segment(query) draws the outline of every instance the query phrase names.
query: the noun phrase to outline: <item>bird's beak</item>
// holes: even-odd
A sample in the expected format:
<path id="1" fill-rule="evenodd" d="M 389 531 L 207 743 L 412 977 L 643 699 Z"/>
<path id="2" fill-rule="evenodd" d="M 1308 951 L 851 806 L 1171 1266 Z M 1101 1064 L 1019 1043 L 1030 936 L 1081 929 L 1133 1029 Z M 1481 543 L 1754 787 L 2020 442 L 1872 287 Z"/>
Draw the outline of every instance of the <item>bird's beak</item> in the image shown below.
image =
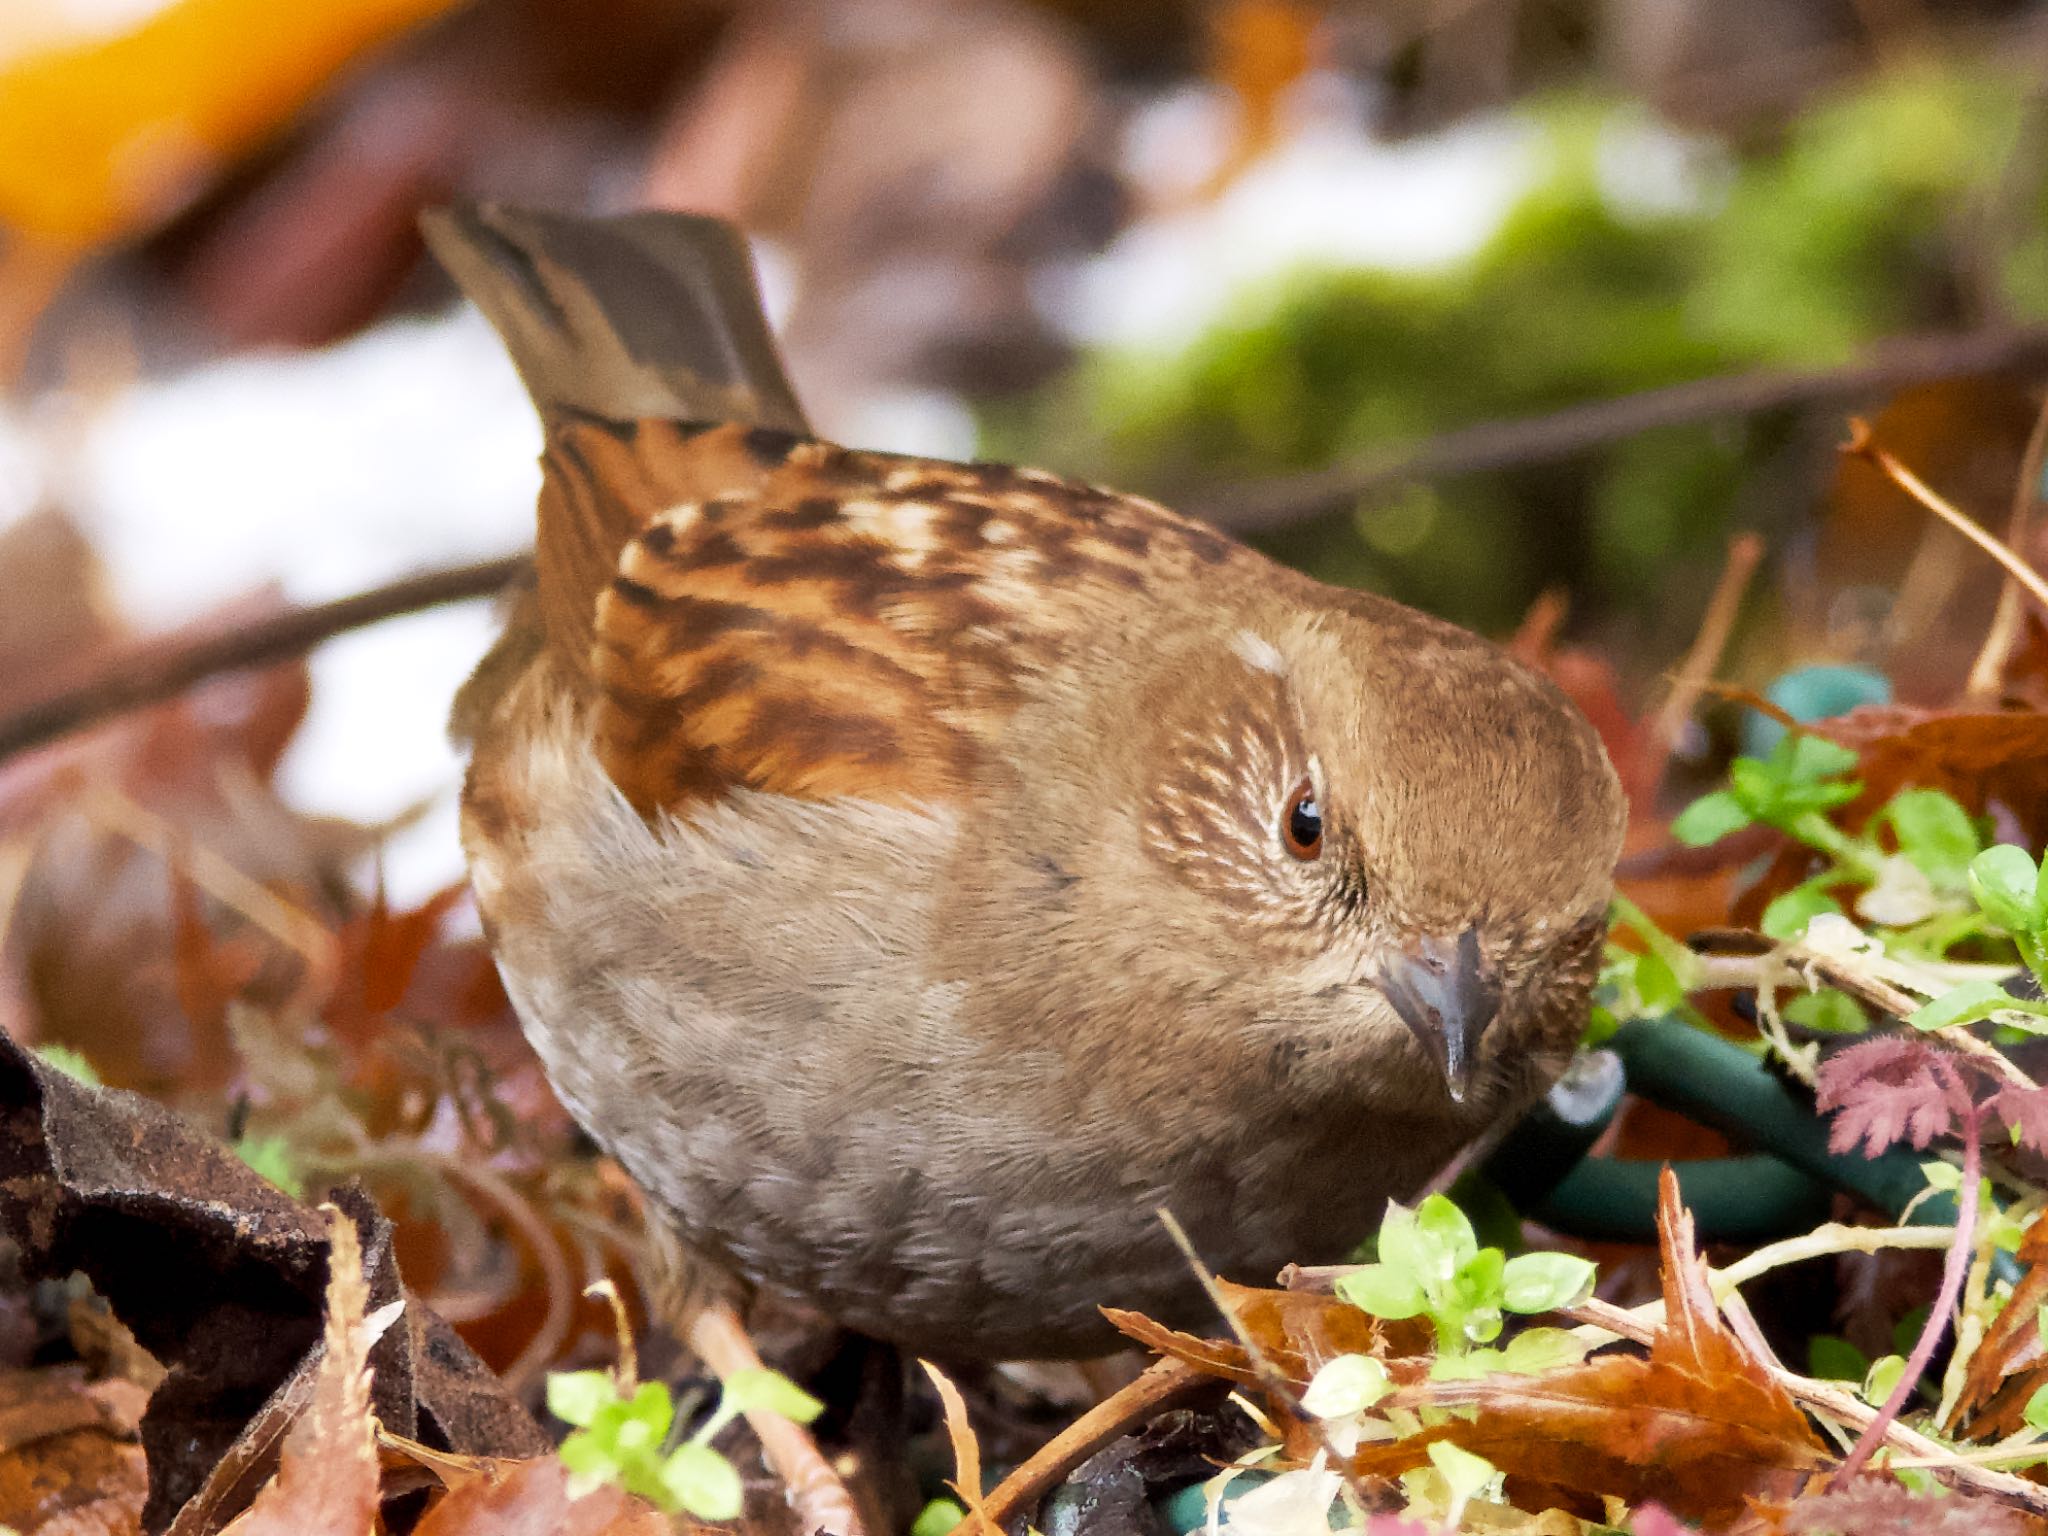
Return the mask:
<path id="1" fill-rule="evenodd" d="M 1452 1100 L 1461 1103 L 1470 1087 L 1479 1039 L 1496 1014 L 1500 1003 L 1499 987 L 1482 959 L 1476 930 L 1469 928 L 1454 937 L 1426 935 L 1410 943 L 1381 968 L 1380 989 L 1440 1069 Z"/>

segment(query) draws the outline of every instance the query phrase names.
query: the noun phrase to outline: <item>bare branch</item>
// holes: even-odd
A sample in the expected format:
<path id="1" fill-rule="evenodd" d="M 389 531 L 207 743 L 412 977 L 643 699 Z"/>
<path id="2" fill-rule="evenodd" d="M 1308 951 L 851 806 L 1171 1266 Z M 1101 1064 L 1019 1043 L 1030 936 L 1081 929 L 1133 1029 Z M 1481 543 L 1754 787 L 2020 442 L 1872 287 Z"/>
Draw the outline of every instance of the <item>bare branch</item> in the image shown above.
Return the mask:
<path id="1" fill-rule="evenodd" d="M 1895 338 L 1877 345 L 1849 364 L 1823 369 L 1762 369 L 1716 376 L 1523 418 L 1485 422 L 1325 469 L 1237 484 L 1181 498 L 1184 509 L 1238 532 L 1286 526 L 1404 483 L 1553 462 L 1653 430 L 1800 406 L 1844 404 L 1885 395 L 1908 385 L 2015 369 L 2048 370 L 2048 328 L 2000 329 Z"/>
<path id="2" fill-rule="evenodd" d="M 273 665 L 298 656 L 336 635 L 412 612 L 495 594 L 528 566 L 524 555 L 420 574 L 360 594 L 276 614 L 181 644 L 151 643 L 113 659 L 91 679 L 0 718 L 0 762 L 111 716 L 166 701 L 216 674 Z"/>

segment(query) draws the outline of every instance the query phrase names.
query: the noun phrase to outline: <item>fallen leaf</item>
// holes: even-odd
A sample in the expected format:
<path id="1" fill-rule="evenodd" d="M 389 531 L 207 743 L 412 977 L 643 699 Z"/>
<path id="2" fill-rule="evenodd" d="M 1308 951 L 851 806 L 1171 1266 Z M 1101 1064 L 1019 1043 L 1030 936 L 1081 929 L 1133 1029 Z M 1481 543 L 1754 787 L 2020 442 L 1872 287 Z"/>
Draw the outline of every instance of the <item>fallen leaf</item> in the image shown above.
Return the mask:
<path id="1" fill-rule="evenodd" d="M 142 1438 L 150 1459 L 148 1526 L 161 1530 L 193 1500 L 209 1520 L 234 1514 L 267 1476 L 287 1428 L 311 1393 L 330 1237 L 319 1215 L 261 1179 L 233 1153 L 154 1101 L 118 1090 L 87 1088 L 0 1036 L 0 1228 L 19 1245 L 23 1270 L 32 1277 L 84 1271 L 145 1349 L 171 1369 L 142 1420 Z M 396 1432 L 460 1453 L 527 1456 L 546 1450 L 547 1438 L 444 1322 L 416 1301 L 372 1349 L 375 1413 Z M 358 1223 L 373 1309 L 404 1294 L 386 1224 L 359 1192 L 335 1197 Z"/>
<path id="2" fill-rule="evenodd" d="M 668 1519 L 648 1504 L 611 1485 L 602 1485 L 576 1499 L 569 1496 L 567 1471 L 556 1457 L 549 1456 L 530 1460 L 499 1462 L 491 1475 L 468 1480 L 444 1495 L 414 1528 L 414 1536 L 671 1536 Z"/>
<path id="3" fill-rule="evenodd" d="M 129 1381 L 88 1381 L 83 1368 L 74 1365 L 0 1374 L 0 1527 L 34 1532 L 91 1531 L 138 1533 L 146 1486 L 145 1458 L 138 1441 L 138 1427 L 148 1395 Z"/>
<path id="4" fill-rule="evenodd" d="M 1674 1514 L 1714 1527 L 1743 1513 L 1749 1497 L 1787 1498 L 1834 1459 L 1794 1402 L 1721 1322 L 1675 1178 L 1667 1166 L 1660 1183 L 1658 1223 L 1666 1320 L 1645 1357 L 1613 1356 L 1537 1375 L 1495 1375 L 1476 1380 L 1430 1383 L 1409 1393 L 1417 1404 L 1474 1412 L 1397 1441 L 1362 1448 L 1352 1461 L 1359 1475 L 1393 1475 L 1426 1463 L 1428 1445 L 1444 1440 L 1484 1457 L 1504 1472 L 1555 1487 L 1638 1502 L 1654 1499 Z"/>
<path id="5" fill-rule="evenodd" d="M 2023 1409 L 2035 1390 L 2048 1381 L 2048 1350 L 2044 1350 L 2038 1318 L 2042 1306 L 2048 1303 L 2048 1215 L 2037 1215 L 2027 1227 L 2016 1255 L 2024 1269 L 2009 1298 L 1971 1356 L 1951 1422 L 1963 1427 L 1970 1440 L 1987 1441 L 2002 1439 L 2024 1427 Z"/>
<path id="6" fill-rule="evenodd" d="M 355 1224 L 340 1211 L 328 1208 L 330 1240 L 323 1351 L 314 1373 L 311 1400 L 286 1437 L 277 1474 L 226 1528 L 226 1536 L 302 1536 L 309 1530 L 328 1536 L 369 1536 L 378 1504 L 379 1480 L 365 1322 L 368 1294 Z"/>

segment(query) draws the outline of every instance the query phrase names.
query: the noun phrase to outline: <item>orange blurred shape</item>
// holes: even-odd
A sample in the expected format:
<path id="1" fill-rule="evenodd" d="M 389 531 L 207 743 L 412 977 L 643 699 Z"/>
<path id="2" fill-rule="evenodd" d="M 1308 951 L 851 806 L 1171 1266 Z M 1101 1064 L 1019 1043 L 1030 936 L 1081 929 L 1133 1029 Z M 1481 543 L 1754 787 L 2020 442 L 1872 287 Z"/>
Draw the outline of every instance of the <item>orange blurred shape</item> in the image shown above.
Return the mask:
<path id="1" fill-rule="evenodd" d="M 0 223 L 48 242 L 80 248 L 148 227 L 177 212 L 225 167 L 281 127 L 353 58 L 452 5 L 454 0 L 324 0 L 312 5 L 280 0 L 174 0 L 137 19 L 127 31 L 81 36 L 61 0 L 7 0 L 8 21 L 0 31 Z"/>

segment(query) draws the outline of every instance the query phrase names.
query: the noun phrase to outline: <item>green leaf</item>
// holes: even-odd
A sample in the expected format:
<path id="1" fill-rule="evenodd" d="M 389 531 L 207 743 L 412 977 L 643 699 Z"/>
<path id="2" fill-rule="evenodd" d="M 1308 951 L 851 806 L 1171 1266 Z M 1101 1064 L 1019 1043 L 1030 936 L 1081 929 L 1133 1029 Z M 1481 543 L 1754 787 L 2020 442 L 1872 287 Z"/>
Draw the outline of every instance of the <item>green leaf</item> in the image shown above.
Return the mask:
<path id="1" fill-rule="evenodd" d="M 1564 1253 L 1540 1252 L 1519 1255 L 1506 1263 L 1502 1281 L 1502 1305 L 1509 1311 L 1526 1314 L 1542 1312 L 1577 1303 L 1590 1294 L 1597 1273 L 1593 1262 Z"/>
<path id="2" fill-rule="evenodd" d="M 624 1404 L 619 1423 L 620 1443 L 622 1447 L 661 1443 L 667 1436 L 673 1421 L 673 1401 L 668 1387 L 663 1382 L 641 1382 L 630 1401 Z"/>
<path id="3" fill-rule="evenodd" d="M 1780 775 L 1764 762 L 1755 759 L 1738 757 L 1729 765 L 1730 792 L 1742 808 L 1754 819 L 1768 819 L 1776 816 L 1784 786 Z"/>
<path id="4" fill-rule="evenodd" d="M 1903 1356 L 1894 1354 L 1881 1357 L 1873 1363 L 1865 1374 L 1859 1393 L 1863 1400 L 1873 1406 L 1879 1406 L 1888 1400 L 1903 1374 L 1907 1362 Z"/>
<path id="5" fill-rule="evenodd" d="M 1784 781 L 1791 784 L 1807 785 L 1853 771 L 1860 760 L 1855 751 L 1818 735 L 1799 733 L 1785 736 L 1771 755 L 1774 760 L 1784 753 L 1787 759 L 1782 775 Z"/>
<path id="6" fill-rule="evenodd" d="M 1502 1293 L 1506 1259 L 1502 1249 L 1490 1246 L 1473 1252 L 1451 1279 L 1438 1306 L 1431 1314 L 1437 1329 L 1441 1349 L 1459 1350 L 1492 1342 L 1502 1331 Z"/>
<path id="7" fill-rule="evenodd" d="M 1372 1315 L 1391 1320 L 1410 1318 L 1424 1311 L 1428 1302 L 1418 1282 L 1407 1272 L 1381 1263 L 1363 1266 L 1336 1280 L 1335 1291 L 1341 1299 Z"/>
<path id="8" fill-rule="evenodd" d="M 1811 884 L 1802 884 L 1782 893 L 1767 905 L 1759 921 L 1759 927 L 1767 936 L 1781 940 L 1796 939 L 1802 935 L 1813 918 L 1823 913 L 1841 913 L 1840 904 L 1825 891 Z"/>
<path id="9" fill-rule="evenodd" d="M 1344 1354 L 1329 1360 L 1315 1374 L 1302 1395 L 1302 1407 L 1318 1418 L 1339 1417 L 1360 1412 L 1376 1403 L 1393 1389 L 1386 1367 L 1380 1361 L 1364 1355 Z"/>
<path id="10" fill-rule="evenodd" d="M 2011 1009 L 2026 1010 L 2026 1004 L 2009 993 L 1995 980 L 1980 978 L 1964 982 L 1922 1005 L 1907 1020 L 1914 1028 L 1932 1030 L 1980 1022 L 2000 1011 Z"/>
<path id="11" fill-rule="evenodd" d="M 1415 1229 L 1429 1267 L 1424 1276 L 1433 1274 L 1447 1281 L 1465 1266 L 1479 1251 L 1476 1233 L 1465 1213 L 1446 1195 L 1439 1193 L 1426 1197 L 1415 1210 Z"/>
<path id="12" fill-rule="evenodd" d="M 823 1403 L 779 1372 L 763 1368 L 745 1368 L 735 1372 L 724 1381 L 725 1399 L 741 1412 L 768 1411 L 799 1423 L 809 1423 L 823 1411 Z"/>
<path id="13" fill-rule="evenodd" d="M 1582 1361 L 1589 1346 L 1567 1329 L 1533 1326 L 1520 1332 L 1504 1347 L 1502 1365 L 1509 1371 L 1521 1374 L 1535 1374 Z"/>
<path id="14" fill-rule="evenodd" d="M 1683 1006 L 1686 995 L 1683 985 L 1668 962 L 1654 952 L 1637 957 L 1633 975 L 1636 991 L 1643 1008 L 1651 1015 L 1675 1011 Z"/>
<path id="15" fill-rule="evenodd" d="M 673 1450 L 659 1468 L 659 1485 L 687 1512 L 706 1521 L 728 1521 L 738 1518 L 743 1506 L 743 1487 L 738 1473 L 725 1456 L 705 1444 L 686 1443 Z"/>
<path id="16" fill-rule="evenodd" d="M 55 1042 L 35 1046 L 34 1053 L 45 1065 L 52 1067 L 88 1087 L 102 1087 L 102 1080 L 86 1056 L 70 1046 Z"/>
<path id="17" fill-rule="evenodd" d="M 1418 1230 L 1415 1210 L 1390 1199 L 1375 1238 L 1375 1254 L 1381 1264 L 1421 1284 L 1428 1271 L 1430 1262 L 1429 1251 Z"/>
<path id="18" fill-rule="evenodd" d="M 582 1428 L 590 1425 L 600 1409 L 618 1401 L 618 1388 L 609 1371 L 586 1370 L 550 1373 L 546 1379 L 545 1397 L 547 1409 L 555 1417 L 570 1425 Z"/>
<path id="19" fill-rule="evenodd" d="M 571 1475 L 571 1489 L 579 1495 L 602 1483 L 619 1483 L 621 1470 L 618 1457 L 590 1431 L 579 1430 L 566 1437 L 557 1450 L 558 1457 Z"/>
<path id="20" fill-rule="evenodd" d="M 1844 992 L 1831 988 L 1822 988 L 1810 993 L 1800 993 L 1782 1005 L 1781 1014 L 1788 1021 L 1813 1030 L 1844 1033 L 1861 1033 L 1869 1027 L 1868 1016 L 1859 1002 Z"/>
<path id="21" fill-rule="evenodd" d="M 301 1198 L 306 1194 L 304 1180 L 289 1142 L 282 1136 L 254 1136 L 244 1135 L 231 1144 L 231 1148 L 249 1168 L 288 1194 Z"/>
<path id="22" fill-rule="evenodd" d="M 1794 824 L 1800 813 L 1825 811 L 1849 802 L 1862 793 L 1861 781 L 1849 780 L 1788 786 L 1779 791 L 1776 809 L 1771 819 L 1777 824 L 1791 830 L 1798 830 Z"/>
<path id="23" fill-rule="evenodd" d="M 952 1499 L 938 1498 L 927 1502 L 913 1523 L 907 1536 L 946 1536 L 966 1519 L 966 1510 Z"/>
<path id="24" fill-rule="evenodd" d="M 1968 878 L 1971 891 L 1980 909 L 2001 927 L 2015 933 L 2030 932 L 2041 924 L 2041 908 L 2038 891 L 2041 877 L 2026 849 L 2002 843 L 1977 854 L 1969 863 Z"/>
<path id="25" fill-rule="evenodd" d="M 1868 1374 L 1871 1362 L 1864 1352 L 1844 1338 L 1833 1335 L 1815 1335 L 1808 1340 L 1808 1370 L 1810 1375 L 1822 1379 L 1861 1383 Z"/>
<path id="26" fill-rule="evenodd" d="M 1482 1347 L 1468 1349 L 1461 1352 L 1438 1352 L 1431 1361 L 1427 1376 L 1432 1381 L 1473 1380 L 1507 1370 L 1506 1355 L 1502 1350 Z"/>
<path id="27" fill-rule="evenodd" d="M 2023 1421 L 2037 1432 L 2048 1431 L 2048 1384 L 2044 1384 L 2031 1394 L 2023 1410 Z"/>
<path id="28" fill-rule="evenodd" d="M 1979 851 L 1981 841 L 1966 809 L 1952 797 L 1937 790 L 1907 789 L 1896 794 L 1881 813 L 1894 830 L 1901 852 L 1935 882 L 1951 886 L 1961 884 L 1967 877 L 1969 864 Z"/>
<path id="29" fill-rule="evenodd" d="M 1901 1486 L 1916 1494 L 1931 1498 L 1942 1496 L 1947 1491 L 1929 1468 L 1893 1466 L 1888 1469 Z"/>
<path id="30" fill-rule="evenodd" d="M 1451 1495 L 1453 1507 L 1458 1508 L 1483 1493 L 1498 1474 L 1493 1464 L 1484 1458 L 1446 1441 L 1435 1441 L 1426 1448 L 1429 1459 L 1443 1478 Z"/>
<path id="31" fill-rule="evenodd" d="M 1697 800 L 1683 810 L 1671 823 L 1671 833 L 1675 839 L 1686 846 L 1697 847 L 1709 845 L 1752 824 L 1755 819 L 1731 791 L 1716 791 Z"/>
<path id="32" fill-rule="evenodd" d="M 1953 1193 L 1960 1190 L 1961 1174 L 1957 1166 L 1940 1159 L 1929 1159 L 1920 1163 L 1920 1170 L 1930 1190 Z"/>

